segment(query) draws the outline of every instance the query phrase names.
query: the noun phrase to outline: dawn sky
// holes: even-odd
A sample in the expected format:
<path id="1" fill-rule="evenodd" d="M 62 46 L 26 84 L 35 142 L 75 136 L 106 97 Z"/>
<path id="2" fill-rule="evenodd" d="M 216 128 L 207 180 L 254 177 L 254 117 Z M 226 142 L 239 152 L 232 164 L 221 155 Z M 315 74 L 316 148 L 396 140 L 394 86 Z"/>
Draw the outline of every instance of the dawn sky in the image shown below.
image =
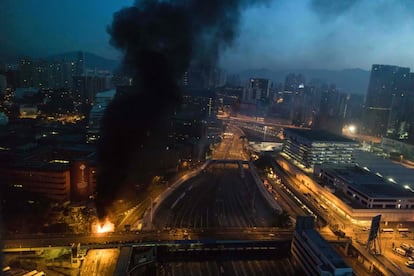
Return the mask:
<path id="1" fill-rule="evenodd" d="M 233 48 L 225 50 L 221 60 L 224 67 L 232 71 L 250 68 L 288 69 L 303 68 L 338 69 L 359 67 L 368 70 L 373 63 L 380 63 L 414 67 L 414 2 L 401 0 L 348 0 L 340 1 L 318 0 L 270 0 L 266 5 L 254 6 L 246 10 L 242 15 L 239 33 L 239 37 L 235 42 Z M 112 59 L 120 57 L 119 52 L 109 45 L 109 36 L 106 32 L 106 28 L 112 21 L 112 14 L 120 9 L 131 5 L 135 1 L 127 0 L 41 0 L 37 1 L 27 0 L 1 0 L 0 5 L 0 59 L 7 60 L 23 55 L 38 57 L 56 54 L 67 51 L 80 50 L 88 51 Z"/>

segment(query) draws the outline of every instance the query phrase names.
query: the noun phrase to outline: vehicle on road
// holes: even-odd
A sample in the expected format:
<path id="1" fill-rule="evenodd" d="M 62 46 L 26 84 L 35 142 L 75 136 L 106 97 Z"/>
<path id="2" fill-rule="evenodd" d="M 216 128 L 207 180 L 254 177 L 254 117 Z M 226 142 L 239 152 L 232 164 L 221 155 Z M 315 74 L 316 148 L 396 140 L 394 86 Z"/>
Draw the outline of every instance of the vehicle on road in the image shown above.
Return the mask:
<path id="1" fill-rule="evenodd" d="M 400 247 L 405 250 L 408 251 L 406 250 L 411 250 L 412 246 L 408 244 L 404 243 L 401 243 Z"/>
<path id="2" fill-rule="evenodd" d="M 404 263 L 406 264 L 405 265 L 410 268 L 414 268 L 414 261 L 408 261 Z"/>
<path id="3" fill-rule="evenodd" d="M 346 233 L 341 230 L 337 230 L 333 231 L 334 234 L 339 237 L 344 238 L 346 237 Z"/>
<path id="4" fill-rule="evenodd" d="M 399 247 L 397 247 L 393 249 L 393 252 L 402 256 L 406 256 L 406 250 L 403 249 Z"/>

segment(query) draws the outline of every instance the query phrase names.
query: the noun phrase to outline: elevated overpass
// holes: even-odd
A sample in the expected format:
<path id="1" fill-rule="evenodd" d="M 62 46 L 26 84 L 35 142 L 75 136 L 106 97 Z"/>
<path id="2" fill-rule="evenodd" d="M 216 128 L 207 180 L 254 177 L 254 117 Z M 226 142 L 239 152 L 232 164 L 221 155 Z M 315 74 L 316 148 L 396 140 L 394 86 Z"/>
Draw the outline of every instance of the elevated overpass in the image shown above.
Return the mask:
<path id="1" fill-rule="evenodd" d="M 228 163 L 235 164 L 249 164 L 249 161 L 245 160 L 235 159 L 211 159 L 207 161 L 208 165 L 215 164 L 224 164 Z"/>
<path id="2" fill-rule="evenodd" d="M 192 251 L 191 248 L 198 248 L 197 251 L 204 250 L 203 248 L 221 248 L 218 250 L 234 250 L 229 248 L 237 247 L 252 250 L 257 250 L 263 247 L 270 247 L 280 243 L 286 243 L 290 244 L 293 234 L 293 230 L 273 230 L 271 237 L 266 235 L 269 230 L 265 229 L 258 229 L 256 233 L 265 232 L 264 237 L 249 239 L 248 235 L 242 235 L 242 239 L 235 239 L 227 235 L 223 236 L 223 232 L 216 235 L 223 238 L 217 238 L 212 235 L 203 236 L 199 236 L 195 239 L 188 240 L 186 239 L 177 239 L 171 238 L 167 240 L 165 236 L 159 236 L 158 233 L 152 233 L 144 239 L 138 239 L 132 240 L 119 238 L 119 241 L 111 239 L 104 239 L 97 243 L 81 243 L 80 247 L 85 250 L 105 248 L 130 247 L 172 247 L 177 249 L 182 248 L 188 248 L 184 251 Z M 4 253 L 33 252 L 55 249 L 70 249 L 71 245 L 65 241 L 66 245 L 58 245 L 61 241 L 55 241 L 52 239 L 47 242 L 57 245 L 43 246 L 30 246 L 22 241 L 23 246 L 19 247 L 7 247 L 7 240 L 6 246 L 3 250 Z M 242 232 L 249 234 L 244 230 L 235 230 L 231 233 Z M 72 239 L 72 242 L 78 242 L 80 239 Z M 210 230 L 206 229 L 207 232 L 216 232 L 216 230 Z M 141 234 L 136 236 L 140 237 Z M 212 251 L 218 251 L 215 249 Z"/>

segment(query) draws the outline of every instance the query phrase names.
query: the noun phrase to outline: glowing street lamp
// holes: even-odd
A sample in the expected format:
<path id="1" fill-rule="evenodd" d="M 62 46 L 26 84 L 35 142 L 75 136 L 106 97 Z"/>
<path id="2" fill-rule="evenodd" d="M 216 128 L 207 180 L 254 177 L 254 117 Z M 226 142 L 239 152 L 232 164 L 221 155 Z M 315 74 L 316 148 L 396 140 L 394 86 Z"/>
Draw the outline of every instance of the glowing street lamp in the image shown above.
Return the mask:
<path id="1" fill-rule="evenodd" d="M 351 134 L 355 134 L 357 130 L 356 126 L 354 125 L 350 125 L 348 126 L 348 130 Z"/>
<path id="2" fill-rule="evenodd" d="M 394 179 L 390 177 L 389 179 L 388 177 L 388 181 L 393 182 L 391 183 L 397 184 L 395 180 Z"/>

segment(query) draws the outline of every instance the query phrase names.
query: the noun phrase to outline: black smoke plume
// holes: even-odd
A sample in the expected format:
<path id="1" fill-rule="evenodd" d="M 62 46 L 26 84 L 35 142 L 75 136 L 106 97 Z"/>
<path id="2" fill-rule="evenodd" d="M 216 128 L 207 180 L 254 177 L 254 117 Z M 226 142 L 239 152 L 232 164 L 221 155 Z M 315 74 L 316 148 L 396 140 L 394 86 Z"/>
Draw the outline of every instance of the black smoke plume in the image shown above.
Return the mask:
<path id="1" fill-rule="evenodd" d="M 180 103 L 180 92 L 177 82 L 191 64 L 201 68 L 215 66 L 221 50 L 231 45 L 237 35 L 240 13 L 247 6 L 264 0 L 249 1 L 245 0 L 178 0 L 176 1 L 136 1 L 134 6 L 122 9 L 114 14 L 112 24 L 108 28 L 112 45 L 124 53 L 124 69 L 133 76 L 133 86 L 130 91 L 116 97 L 107 108 L 102 122 L 101 137 L 98 147 L 98 167 L 96 203 L 99 218 L 103 218 L 107 213 L 107 209 L 112 203 L 128 175 L 130 161 L 138 155 L 141 148 L 161 145 L 167 135 L 167 127 L 169 119 Z"/>

